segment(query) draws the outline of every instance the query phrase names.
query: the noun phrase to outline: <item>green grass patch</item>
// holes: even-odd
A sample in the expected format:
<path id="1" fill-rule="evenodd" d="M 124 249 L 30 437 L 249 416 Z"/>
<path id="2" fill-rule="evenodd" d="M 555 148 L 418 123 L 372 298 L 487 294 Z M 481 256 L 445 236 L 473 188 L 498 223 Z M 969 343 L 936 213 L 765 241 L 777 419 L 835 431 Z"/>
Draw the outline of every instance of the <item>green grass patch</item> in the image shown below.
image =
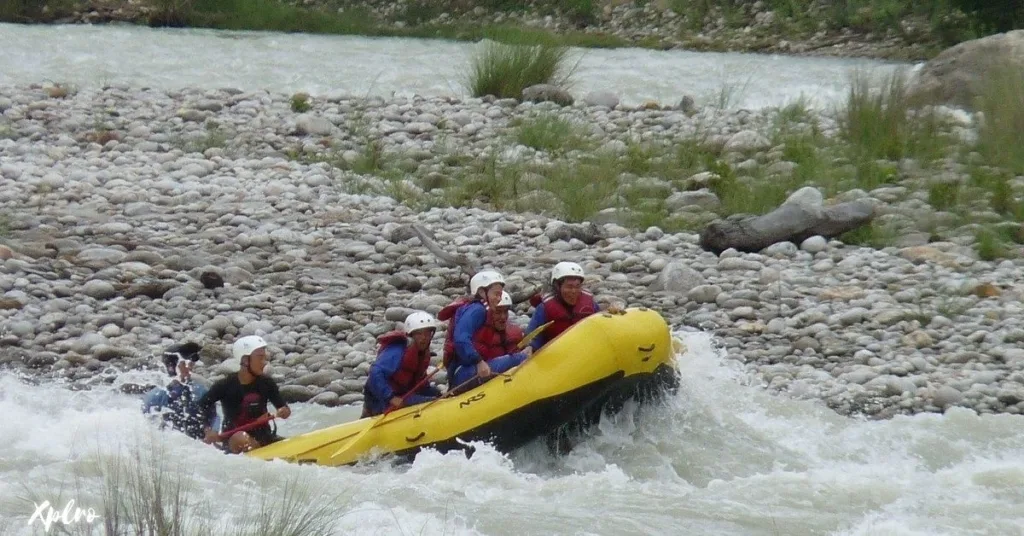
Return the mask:
<path id="1" fill-rule="evenodd" d="M 348 9 L 343 13 L 324 9 L 302 8 L 285 4 L 274 0 L 192 0 L 189 7 L 180 17 L 181 24 L 171 21 L 153 20 L 151 25 L 181 25 L 231 30 L 257 30 L 327 34 L 348 34 L 375 35 L 379 33 L 378 25 L 365 10 Z"/>
<path id="2" fill-rule="evenodd" d="M 817 121 L 813 113 L 811 112 L 810 103 L 807 97 L 801 94 L 797 99 L 778 109 L 775 120 L 775 127 L 784 131 L 798 125 L 805 124 L 812 125 L 817 129 Z"/>
<path id="3" fill-rule="evenodd" d="M 769 212 L 781 205 L 794 191 L 808 184 L 796 176 L 784 177 L 739 176 L 731 170 L 725 172 L 723 166 L 719 166 L 717 172 L 721 178 L 713 182 L 709 189 L 716 194 L 721 202 L 718 214 L 725 216 L 736 214 L 761 215 Z"/>
<path id="4" fill-rule="evenodd" d="M 1006 168 L 1017 174 L 1024 174 L 1024 133 L 1024 90 L 1024 70 L 1007 66 L 996 68 L 983 84 L 981 93 L 978 99 L 978 108 L 985 116 L 979 130 L 978 150 L 986 159 L 989 164 Z"/>
<path id="5" fill-rule="evenodd" d="M 613 156 L 603 155 L 589 156 L 579 161 L 560 160 L 550 164 L 532 165 L 516 162 L 501 162 L 496 153 L 481 161 L 474 162 L 470 167 L 452 173 L 452 185 L 446 193 L 447 201 L 454 206 L 472 206 L 483 203 L 498 210 L 529 211 L 553 214 L 566 220 L 576 222 L 588 220 L 602 209 L 616 206 L 615 193 L 619 186 L 620 169 Z"/>
<path id="6" fill-rule="evenodd" d="M 568 221 L 579 222 L 587 220 L 603 209 L 612 206 L 612 197 L 619 185 L 619 168 L 607 157 L 597 157 L 580 162 L 560 162 L 540 170 L 544 177 L 543 188 L 554 196 L 564 208 L 562 216 Z"/>
<path id="7" fill-rule="evenodd" d="M 674 160 L 679 169 L 683 174 L 690 175 L 705 170 L 714 165 L 720 155 L 720 151 L 710 146 L 702 136 L 696 136 L 683 139 L 676 145 L 674 153 Z"/>
<path id="8" fill-rule="evenodd" d="M 663 155 L 661 149 L 648 144 L 640 143 L 630 140 L 627 145 L 623 160 L 623 169 L 627 172 L 639 175 L 653 174 L 658 175 L 662 175 L 660 167 L 658 164 Z"/>
<path id="9" fill-rule="evenodd" d="M 18 138 L 18 136 L 13 127 L 9 124 L 0 124 L 0 139 L 9 139 L 14 140 Z"/>
<path id="10" fill-rule="evenodd" d="M 482 25 L 457 22 L 451 24 L 437 25 L 429 25 L 407 28 L 387 28 L 381 30 L 381 35 L 389 35 L 405 37 L 435 38 L 475 42 L 486 39 L 506 44 L 517 44 L 543 42 L 569 47 L 592 48 L 617 48 L 637 45 L 616 35 L 600 32 L 584 32 L 571 30 L 557 33 L 547 30 L 503 24 L 488 24 Z M 658 48 L 657 42 L 651 42 L 649 48 Z"/>
<path id="11" fill-rule="evenodd" d="M 489 42 L 482 44 L 472 56 L 465 84 L 470 93 L 476 97 L 491 95 L 501 98 L 521 98 L 523 89 L 536 84 L 550 84 L 558 86 L 566 86 L 572 71 L 567 68 L 569 50 L 565 47 L 546 41 L 528 43 L 512 44 Z"/>
<path id="12" fill-rule="evenodd" d="M 540 114 L 526 119 L 516 128 L 515 137 L 517 142 L 528 147 L 558 155 L 574 150 L 580 150 L 588 147 L 586 136 L 580 127 L 575 125 L 569 120 L 553 114 Z"/>
<path id="13" fill-rule="evenodd" d="M 917 110 L 908 90 L 907 75 L 901 70 L 884 77 L 880 88 L 875 88 L 866 74 L 860 72 L 853 77 L 845 106 L 837 115 L 841 138 L 851 145 L 851 156 L 856 160 L 872 160 L 876 159 L 899 160 L 905 157 L 916 157 L 925 163 L 941 156 L 948 143 L 941 131 L 941 124 L 935 112 Z"/>
<path id="14" fill-rule="evenodd" d="M 978 165 L 970 166 L 968 171 L 970 175 L 971 185 L 979 188 L 986 192 L 992 210 L 1016 221 L 1024 221 L 1024 200 L 1016 199 L 1010 182 L 1014 175 L 1007 171 Z"/>
<path id="15" fill-rule="evenodd" d="M 928 190 L 928 203 L 937 210 L 944 211 L 948 211 L 955 208 L 960 202 L 962 185 L 958 182 L 941 182 L 929 185 Z"/>
<path id="16" fill-rule="evenodd" d="M 226 147 L 228 139 L 228 134 L 216 124 L 212 123 L 206 123 L 205 132 L 197 136 L 187 137 L 181 137 L 176 144 L 181 150 L 187 153 L 203 153 L 207 150 L 213 148 L 221 148 Z"/>
<path id="17" fill-rule="evenodd" d="M 20 23 L 47 22 L 70 16 L 74 13 L 78 3 L 74 0 L 2 0 L 0 4 L 0 22 Z"/>
<path id="18" fill-rule="evenodd" d="M 872 221 L 872 222 L 845 233 L 839 237 L 839 240 L 846 244 L 868 247 L 879 249 L 886 247 L 894 243 L 896 237 L 896 233 L 891 226 Z"/>
<path id="19" fill-rule="evenodd" d="M 311 110 L 310 97 L 307 93 L 295 93 L 290 99 L 290 106 L 292 110 L 297 113 L 303 113 Z"/>
<path id="20" fill-rule="evenodd" d="M 478 202 L 487 204 L 498 210 L 522 210 L 521 197 L 525 190 L 522 186 L 523 178 L 525 171 L 523 166 L 516 163 L 501 163 L 496 152 L 482 160 L 474 161 L 469 167 L 459 169 L 452 174 L 452 185 L 447 193 L 448 202 L 454 206 L 472 206 Z"/>
<path id="21" fill-rule="evenodd" d="M 1005 245 L 1002 238 L 997 230 L 989 226 L 983 226 L 978 228 L 975 234 L 975 249 L 978 255 L 982 260 L 991 261 L 1002 258 L 1006 258 L 1010 256 L 1011 252 L 1009 248 Z"/>
<path id="22" fill-rule="evenodd" d="M 485 39 L 506 43 L 536 42 L 543 39 L 559 45 L 592 48 L 608 48 L 630 46 L 629 42 L 614 35 L 597 32 L 570 31 L 558 33 L 551 31 L 504 24 L 480 24 L 461 22 L 437 24 L 429 22 L 448 9 L 428 3 L 408 3 L 398 15 L 397 19 L 405 23 L 402 27 L 376 21 L 368 10 L 349 6 L 342 14 L 333 9 L 314 7 L 301 7 L 274 0 L 150 0 L 153 11 L 148 23 L 152 26 L 184 26 L 234 30 L 253 30 L 325 34 L 435 38 L 474 42 Z M 574 0 L 566 5 L 569 13 L 582 13 L 588 0 Z M 25 0 L 13 0 L 30 3 Z"/>

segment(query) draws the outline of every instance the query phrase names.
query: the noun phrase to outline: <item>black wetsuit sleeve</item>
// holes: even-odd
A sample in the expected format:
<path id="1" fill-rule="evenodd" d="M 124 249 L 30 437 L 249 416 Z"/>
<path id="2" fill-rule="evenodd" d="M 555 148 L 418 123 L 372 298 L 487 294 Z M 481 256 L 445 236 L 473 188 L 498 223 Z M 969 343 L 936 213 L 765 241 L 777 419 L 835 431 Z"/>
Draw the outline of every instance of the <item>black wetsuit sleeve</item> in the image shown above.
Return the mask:
<path id="1" fill-rule="evenodd" d="M 265 394 L 266 398 L 273 404 L 276 409 L 281 409 L 287 405 L 281 396 L 279 388 L 277 384 L 273 379 L 267 378 Z"/>

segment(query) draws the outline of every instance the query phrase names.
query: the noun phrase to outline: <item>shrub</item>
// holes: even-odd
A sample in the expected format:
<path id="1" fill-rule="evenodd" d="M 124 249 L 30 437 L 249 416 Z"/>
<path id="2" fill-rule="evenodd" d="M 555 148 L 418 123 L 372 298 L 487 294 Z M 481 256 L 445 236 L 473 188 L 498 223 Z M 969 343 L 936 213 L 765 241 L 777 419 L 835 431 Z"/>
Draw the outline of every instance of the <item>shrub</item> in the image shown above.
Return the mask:
<path id="1" fill-rule="evenodd" d="M 568 58 L 568 48 L 547 42 L 532 44 L 507 44 L 488 41 L 471 58 L 470 70 L 466 83 L 467 88 L 474 97 L 492 95 L 499 98 L 521 98 L 522 90 L 527 87 L 538 84 L 566 85 L 570 74 L 565 72 L 565 64 Z"/>

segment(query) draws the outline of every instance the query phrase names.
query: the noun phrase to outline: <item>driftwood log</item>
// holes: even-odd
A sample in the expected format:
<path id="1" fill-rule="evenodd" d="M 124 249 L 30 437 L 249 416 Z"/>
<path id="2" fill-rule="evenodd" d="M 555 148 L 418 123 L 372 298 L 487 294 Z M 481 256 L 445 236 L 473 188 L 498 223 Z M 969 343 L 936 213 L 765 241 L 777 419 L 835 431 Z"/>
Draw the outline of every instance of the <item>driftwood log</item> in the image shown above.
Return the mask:
<path id="1" fill-rule="evenodd" d="M 718 254 L 730 248 L 745 252 L 757 252 L 773 244 L 787 241 L 799 244 L 807 238 L 817 235 L 827 238 L 835 237 L 869 223 L 874 218 L 874 205 L 870 200 L 862 199 L 823 207 L 820 193 L 810 188 L 804 188 L 794 194 L 775 210 L 764 215 L 737 220 L 717 220 L 710 223 L 700 234 L 699 244 L 704 249 Z"/>
<path id="2" fill-rule="evenodd" d="M 439 245 L 434 237 L 428 230 L 417 224 L 412 224 L 398 232 L 407 232 L 417 237 L 426 249 L 441 261 L 449 266 L 461 268 L 466 277 L 466 286 L 468 287 L 469 279 L 481 269 L 479 263 L 462 254 L 454 254 L 447 251 Z M 538 286 L 531 288 L 510 292 L 514 306 L 527 301 L 544 290 L 544 286 Z"/>

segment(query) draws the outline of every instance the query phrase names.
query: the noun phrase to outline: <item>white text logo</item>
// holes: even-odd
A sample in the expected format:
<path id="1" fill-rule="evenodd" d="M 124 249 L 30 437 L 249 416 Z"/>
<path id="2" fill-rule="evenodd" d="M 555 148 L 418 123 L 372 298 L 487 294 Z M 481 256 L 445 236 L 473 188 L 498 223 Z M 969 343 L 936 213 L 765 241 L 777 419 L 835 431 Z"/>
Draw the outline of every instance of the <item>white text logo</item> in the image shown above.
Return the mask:
<path id="1" fill-rule="evenodd" d="M 45 501 L 41 504 L 33 503 L 35 507 L 35 511 L 29 520 L 27 525 L 32 525 L 32 523 L 38 519 L 44 526 L 44 531 L 48 533 L 53 523 L 58 521 L 65 525 L 68 525 L 84 521 L 90 524 L 101 517 L 95 513 L 94 508 L 83 509 L 75 506 L 75 502 L 72 498 L 61 511 L 54 510 L 49 501 Z"/>

